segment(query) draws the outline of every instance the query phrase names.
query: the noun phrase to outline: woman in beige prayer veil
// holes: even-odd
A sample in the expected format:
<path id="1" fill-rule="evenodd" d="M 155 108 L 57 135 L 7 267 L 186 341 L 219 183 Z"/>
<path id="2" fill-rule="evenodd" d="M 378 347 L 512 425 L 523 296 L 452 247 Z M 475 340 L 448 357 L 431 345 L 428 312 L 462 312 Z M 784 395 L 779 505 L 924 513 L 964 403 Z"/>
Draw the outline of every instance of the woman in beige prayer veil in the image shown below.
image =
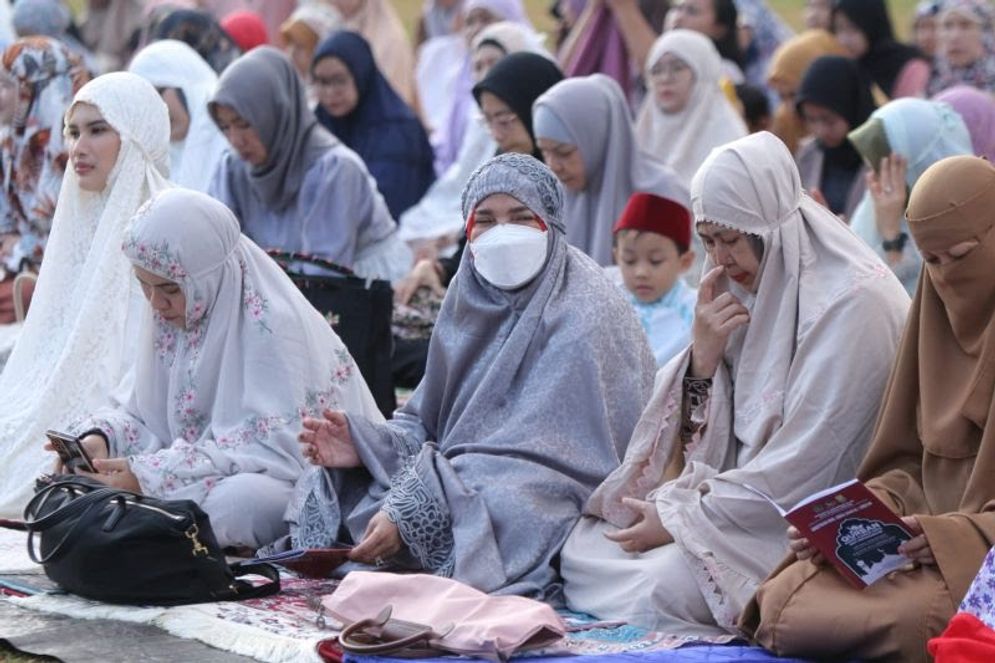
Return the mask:
<path id="1" fill-rule="evenodd" d="M 789 550 L 784 519 L 752 486 L 788 507 L 812 493 L 852 477 L 868 443 L 908 305 L 908 297 L 888 268 L 828 210 L 803 193 L 792 155 L 775 135 L 762 131 L 714 150 L 692 181 L 691 200 L 698 233 L 708 253 L 689 347 L 657 373 L 655 392 L 636 427 L 623 464 L 596 490 L 563 550 L 561 564 L 567 602 L 572 609 L 681 636 L 710 637 L 735 634 L 735 619 L 760 584 Z"/>

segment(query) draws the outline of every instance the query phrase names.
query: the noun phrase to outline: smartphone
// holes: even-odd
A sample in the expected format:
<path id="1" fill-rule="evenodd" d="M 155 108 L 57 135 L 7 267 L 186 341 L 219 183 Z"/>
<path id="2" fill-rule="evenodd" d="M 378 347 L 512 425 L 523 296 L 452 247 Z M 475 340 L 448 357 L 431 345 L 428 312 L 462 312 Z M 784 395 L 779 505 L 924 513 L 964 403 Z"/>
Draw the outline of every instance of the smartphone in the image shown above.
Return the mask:
<path id="1" fill-rule="evenodd" d="M 80 468 L 91 473 L 97 472 L 92 460 L 79 439 L 68 434 L 52 430 L 47 430 L 46 434 L 60 458 L 67 471 L 74 473 Z"/>

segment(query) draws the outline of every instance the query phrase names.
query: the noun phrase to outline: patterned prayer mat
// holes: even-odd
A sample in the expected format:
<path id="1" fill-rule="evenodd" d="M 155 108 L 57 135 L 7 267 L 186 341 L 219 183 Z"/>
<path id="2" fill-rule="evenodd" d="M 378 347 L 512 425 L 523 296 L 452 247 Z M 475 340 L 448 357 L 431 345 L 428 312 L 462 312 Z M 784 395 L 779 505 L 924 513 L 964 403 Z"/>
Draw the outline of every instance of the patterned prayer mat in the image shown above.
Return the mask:
<path id="1" fill-rule="evenodd" d="M 277 663 L 320 660 L 315 649 L 318 642 L 336 635 L 339 627 L 320 607 L 319 597 L 334 591 L 338 581 L 303 579 L 287 574 L 282 579 L 283 590 L 275 596 L 238 602 L 212 603 L 168 608 L 121 606 L 92 601 L 60 592 L 41 593 L 30 596 L 5 599 L 24 608 L 82 619 L 109 619 L 153 625 L 179 637 L 194 639 L 223 650 Z M 761 656 L 762 650 L 723 645 L 733 642 L 734 636 L 724 636 L 706 640 L 671 636 L 616 622 L 603 622 L 582 614 L 563 612 L 569 631 L 563 642 L 553 647 L 528 653 L 519 658 L 548 657 L 549 663 L 560 657 L 587 656 L 606 661 L 617 657 L 650 661 L 691 660 L 663 655 L 699 649 L 688 645 L 707 645 L 718 654 L 750 652 Z M 25 533 L 5 531 L 0 537 L 0 577 L 8 560 L 17 568 L 25 567 Z M 34 584 L 29 575 L 20 576 L 29 586 L 48 587 L 47 579 L 34 566 Z M 772 657 L 748 659 L 719 657 L 708 661 L 772 661 Z M 391 661 L 372 657 L 355 657 L 354 661 Z"/>

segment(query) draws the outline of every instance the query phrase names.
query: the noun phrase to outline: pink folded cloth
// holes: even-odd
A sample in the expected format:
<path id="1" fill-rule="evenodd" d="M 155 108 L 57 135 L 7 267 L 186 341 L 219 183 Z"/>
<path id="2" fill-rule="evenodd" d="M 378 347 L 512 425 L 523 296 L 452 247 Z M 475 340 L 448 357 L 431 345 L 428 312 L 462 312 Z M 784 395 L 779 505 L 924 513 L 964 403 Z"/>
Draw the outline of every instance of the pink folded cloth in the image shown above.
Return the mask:
<path id="1" fill-rule="evenodd" d="M 322 602 L 331 615 L 344 624 L 375 617 L 388 606 L 392 607 L 391 618 L 427 625 L 440 632 L 452 623 L 453 629 L 432 645 L 451 653 L 502 660 L 507 660 L 515 651 L 549 646 L 562 639 L 566 630 L 565 624 L 552 607 L 539 601 L 517 596 L 490 596 L 456 580 L 432 575 L 357 571 L 349 573 L 332 595 L 323 598 Z"/>

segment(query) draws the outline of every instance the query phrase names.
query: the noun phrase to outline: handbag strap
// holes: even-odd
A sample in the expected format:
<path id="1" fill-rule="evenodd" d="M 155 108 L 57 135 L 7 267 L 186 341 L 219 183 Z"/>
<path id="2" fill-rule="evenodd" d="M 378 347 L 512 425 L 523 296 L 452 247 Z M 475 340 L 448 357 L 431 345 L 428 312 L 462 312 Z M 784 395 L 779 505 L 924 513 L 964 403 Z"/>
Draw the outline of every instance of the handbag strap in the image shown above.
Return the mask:
<path id="1" fill-rule="evenodd" d="M 375 617 L 358 620 L 344 628 L 339 637 L 339 643 L 343 650 L 355 654 L 372 655 L 396 653 L 419 644 L 426 646 L 434 639 L 440 636 L 432 630 L 431 626 L 390 619 L 392 607 L 388 606 Z M 390 640 L 381 639 L 389 630 L 394 639 Z M 378 629 L 380 633 L 370 632 L 366 629 Z"/>
<path id="2" fill-rule="evenodd" d="M 28 542 L 29 557 L 36 563 L 44 565 L 53 561 L 66 549 L 70 548 L 82 532 L 90 528 L 101 515 L 99 505 L 107 499 L 111 499 L 117 491 L 110 489 L 103 489 L 93 491 L 65 504 L 43 518 L 36 520 L 25 520 L 29 531 Z M 47 555 L 41 556 L 36 553 L 34 543 L 34 534 L 45 531 L 77 515 L 81 514 L 57 544 L 51 549 Z M 60 484 L 54 484 L 44 490 L 56 489 Z M 26 516 L 32 515 L 26 510 Z M 30 502 L 27 508 L 32 507 Z"/>
<path id="3" fill-rule="evenodd" d="M 286 270 L 288 263 L 297 262 L 302 262 L 311 264 L 345 276 L 355 276 L 354 270 L 330 261 L 308 253 L 283 251 L 276 249 L 270 249 L 265 252 Z"/>
<path id="4" fill-rule="evenodd" d="M 109 488 L 103 488 L 95 489 L 86 484 L 69 481 L 64 481 L 51 484 L 40 491 L 35 495 L 25 508 L 24 518 L 30 530 L 45 531 L 71 518 L 75 517 L 93 504 L 111 499 L 115 496 L 125 491 Z M 34 518 L 35 514 L 42 504 L 55 492 L 72 488 L 81 488 L 84 494 L 67 502 L 50 513 L 40 518 Z"/>

